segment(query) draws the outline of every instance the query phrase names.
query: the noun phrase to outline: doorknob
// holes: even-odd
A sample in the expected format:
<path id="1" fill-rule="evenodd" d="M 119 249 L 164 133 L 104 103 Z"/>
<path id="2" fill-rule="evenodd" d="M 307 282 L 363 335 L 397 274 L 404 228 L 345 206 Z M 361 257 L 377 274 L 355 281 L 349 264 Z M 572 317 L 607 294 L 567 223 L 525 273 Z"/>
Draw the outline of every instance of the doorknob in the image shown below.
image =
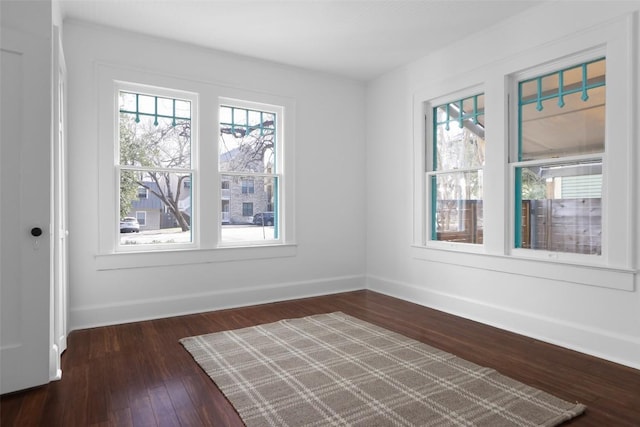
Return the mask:
<path id="1" fill-rule="evenodd" d="M 33 237 L 37 237 L 41 236 L 43 231 L 42 230 L 40 227 L 35 227 L 31 229 L 31 234 Z"/>

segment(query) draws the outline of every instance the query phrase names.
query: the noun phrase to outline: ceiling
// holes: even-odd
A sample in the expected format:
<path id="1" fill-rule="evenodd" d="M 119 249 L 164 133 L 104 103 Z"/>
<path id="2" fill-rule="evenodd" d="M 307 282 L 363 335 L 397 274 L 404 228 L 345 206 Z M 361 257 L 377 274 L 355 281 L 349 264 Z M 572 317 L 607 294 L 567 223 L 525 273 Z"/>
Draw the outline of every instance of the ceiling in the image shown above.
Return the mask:
<path id="1" fill-rule="evenodd" d="M 96 23 L 276 62 L 345 76 L 366 81 L 421 57 L 536 5 L 541 1 L 487 0 L 464 1 L 459 0 L 243 0 L 59 0 L 63 17 Z"/>

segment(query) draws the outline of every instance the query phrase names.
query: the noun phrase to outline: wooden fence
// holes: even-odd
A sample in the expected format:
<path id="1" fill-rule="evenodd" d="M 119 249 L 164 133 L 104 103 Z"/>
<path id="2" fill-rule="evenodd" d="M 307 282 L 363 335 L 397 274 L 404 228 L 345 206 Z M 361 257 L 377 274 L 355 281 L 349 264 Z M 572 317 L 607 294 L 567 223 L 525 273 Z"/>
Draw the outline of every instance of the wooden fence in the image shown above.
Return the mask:
<path id="1" fill-rule="evenodd" d="M 483 244 L 483 225 L 482 227 L 483 207 L 482 200 L 438 200 L 437 207 L 438 229 L 437 236 L 437 240 L 464 243 L 470 243 Z"/>
<path id="2" fill-rule="evenodd" d="M 560 252 L 587 254 L 601 254 L 602 223 L 601 218 L 601 198 L 577 198 L 579 199 L 529 200 L 522 200 L 522 247 Z M 437 206 L 438 224 L 437 240 L 465 243 L 483 244 L 483 200 L 439 200 Z"/>
<path id="3" fill-rule="evenodd" d="M 582 198 L 580 199 L 529 200 L 524 200 L 522 204 L 522 247 L 560 252 L 587 254 L 601 254 L 602 223 L 601 218 L 601 198 Z"/>

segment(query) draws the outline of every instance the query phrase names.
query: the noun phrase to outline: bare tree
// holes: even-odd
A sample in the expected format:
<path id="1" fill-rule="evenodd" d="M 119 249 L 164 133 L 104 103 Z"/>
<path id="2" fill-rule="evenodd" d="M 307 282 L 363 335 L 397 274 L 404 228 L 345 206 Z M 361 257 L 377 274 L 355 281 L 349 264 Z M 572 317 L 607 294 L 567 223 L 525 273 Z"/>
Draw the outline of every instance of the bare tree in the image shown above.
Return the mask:
<path id="1" fill-rule="evenodd" d="M 224 163 L 223 170 L 230 171 L 264 172 L 268 165 L 273 163 L 273 158 L 275 135 L 274 123 L 273 120 L 266 120 L 258 125 L 250 126 L 225 126 L 220 128 L 221 158 L 221 162 Z"/>

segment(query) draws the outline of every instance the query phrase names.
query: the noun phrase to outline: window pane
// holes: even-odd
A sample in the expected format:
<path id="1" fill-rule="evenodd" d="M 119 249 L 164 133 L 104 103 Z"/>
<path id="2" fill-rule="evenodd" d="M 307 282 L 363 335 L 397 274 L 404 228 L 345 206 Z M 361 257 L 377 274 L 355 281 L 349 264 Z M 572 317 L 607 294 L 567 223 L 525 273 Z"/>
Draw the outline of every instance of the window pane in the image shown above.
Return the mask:
<path id="1" fill-rule="evenodd" d="M 264 122 L 263 114 L 262 112 L 250 110 L 248 113 L 248 124 L 251 126 L 260 126 L 260 124 Z"/>
<path id="2" fill-rule="evenodd" d="M 191 120 L 178 120 L 174 123 L 172 119 L 140 115 L 139 122 L 135 122 L 135 114 L 121 113 L 119 126 L 120 160 L 121 165 L 167 168 L 181 168 L 188 169 L 191 165 Z M 153 122 L 157 120 L 157 124 Z"/>
<path id="3" fill-rule="evenodd" d="M 176 117 L 181 118 L 190 118 L 191 116 L 191 103 L 188 101 L 177 100 L 175 101 L 176 105 Z"/>
<path id="4" fill-rule="evenodd" d="M 127 111 L 134 112 L 137 110 L 136 103 L 136 95 L 132 93 L 124 92 L 120 92 L 119 99 L 120 103 L 119 107 L 120 111 Z"/>
<path id="5" fill-rule="evenodd" d="M 569 163 L 520 168 L 515 169 L 521 182 L 519 197 L 521 201 L 521 247 L 533 249 L 584 254 L 601 254 L 601 242 L 602 224 L 601 220 L 602 162 L 578 163 Z"/>
<path id="6" fill-rule="evenodd" d="M 484 125 L 484 95 L 477 95 L 434 108 L 434 117 L 435 165 L 434 170 L 443 171 L 464 168 L 475 168 L 484 166 L 485 154 Z"/>
<path id="7" fill-rule="evenodd" d="M 120 170 L 120 245 L 135 245 L 188 243 L 192 241 L 191 225 L 192 207 L 192 200 L 191 185 L 185 186 L 186 182 L 192 183 L 191 174 L 130 170 Z M 139 188 L 144 188 L 147 194 L 146 198 L 138 198 Z M 129 219 L 138 220 L 137 224 Z"/>
<path id="8" fill-rule="evenodd" d="M 144 95 L 138 95 L 138 111 L 142 113 L 151 114 L 155 114 L 155 97 Z"/>
<path id="9" fill-rule="evenodd" d="M 435 207 L 432 226 L 432 240 L 482 244 L 483 240 L 483 231 L 482 170 L 471 172 L 460 172 L 439 174 L 431 177 L 431 186 Z"/>
<path id="10" fill-rule="evenodd" d="M 242 206 L 242 215 L 245 217 L 253 217 L 253 203 L 251 202 L 244 202 Z"/>
<path id="11" fill-rule="evenodd" d="M 242 193 L 245 194 L 253 194 L 255 191 L 254 184 L 255 184 L 253 179 L 243 179 L 241 182 L 242 189 Z"/>
<path id="12" fill-rule="evenodd" d="M 222 242 L 248 242 L 278 239 L 279 219 L 277 193 L 277 178 L 269 178 L 261 177 L 251 178 L 254 184 L 254 193 L 243 193 L 242 181 L 248 181 L 245 177 L 222 176 L 223 182 L 228 182 L 228 189 L 222 189 Z"/>
<path id="13" fill-rule="evenodd" d="M 166 98 L 158 98 L 158 113 L 159 115 L 168 116 L 173 116 L 173 105 L 174 103 L 172 99 Z"/>
<path id="14" fill-rule="evenodd" d="M 147 188 L 140 186 L 142 187 L 138 187 L 138 198 L 147 198 L 148 196 L 148 192 Z"/>
<path id="15" fill-rule="evenodd" d="M 146 224 L 146 212 L 144 211 L 136 211 L 136 218 L 140 227 L 143 228 Z"/>
<path id="16" fill-rule="evenodd" d="M 514 160 L 521 161 L 604 152 L 605 122 L 605 59 L 581 65 L 520 83 L 520 139 L 519 158 Z"/>
<path id="17" fill-rule="evenodd" d="M 604 152 L 605 122 L 605 86 L 589 91 L 589 101 L 581 101 L 581 93 L 575 93 L 564 97 L 565 106 L 561 108 L 551 100 L 543 102 L 544 109 L 538 112 L 535 104 L 529 104 L 522 107 L 522 160 L 532 160 L 545 158 Z"/>
<path id="18" fill-rule="evenodd" d="M 265 173 L 275 173 L 275 158 L 274 154 L 276 149 L 275 114 L 259 111 L 233 107 L 221 106 L 220 111 L 220 138 L 219 143 L 220 155 L 219 164 L 222 171 Z"/>

